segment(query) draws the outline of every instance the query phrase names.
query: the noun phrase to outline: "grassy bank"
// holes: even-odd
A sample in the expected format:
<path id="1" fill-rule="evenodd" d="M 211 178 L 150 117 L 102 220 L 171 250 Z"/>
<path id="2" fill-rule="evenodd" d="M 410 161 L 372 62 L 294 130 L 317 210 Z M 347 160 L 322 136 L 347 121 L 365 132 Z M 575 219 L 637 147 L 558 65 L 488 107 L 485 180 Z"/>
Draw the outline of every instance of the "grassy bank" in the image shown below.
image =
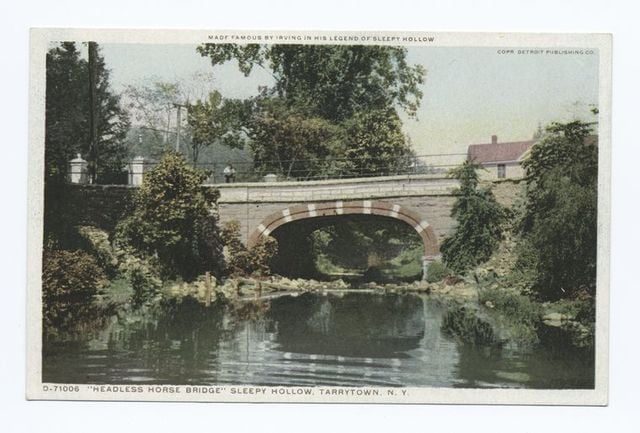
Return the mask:
<path id="1" fill-rule="evenodd" d="M 478 343 L 477 334 L 486 335 L 486 327 L 491 326 L 491 344 L 524 347 L 540 344 L 550 328 L 566 333 L 568 339 L 572 345 L 581 348 L 590 348 L 594 345 L 595 316 L 593 299 L 586 297 L 577 297 L 551 302 L 543 302 L 535 298 L 519 281 L 516 266 L 515 242 L 507 237 L 488 261 L 465 274 L 454 287 L 459 286 L 453 293 L 468 292 L 477 294 L 477 299 L 456 297 L 449 310 L 450 316 L 443 325 L 443 329 L 464 340 L 474 343 Z M 442 281 L 433 286 L 438 287 L 444 285 Z"/>

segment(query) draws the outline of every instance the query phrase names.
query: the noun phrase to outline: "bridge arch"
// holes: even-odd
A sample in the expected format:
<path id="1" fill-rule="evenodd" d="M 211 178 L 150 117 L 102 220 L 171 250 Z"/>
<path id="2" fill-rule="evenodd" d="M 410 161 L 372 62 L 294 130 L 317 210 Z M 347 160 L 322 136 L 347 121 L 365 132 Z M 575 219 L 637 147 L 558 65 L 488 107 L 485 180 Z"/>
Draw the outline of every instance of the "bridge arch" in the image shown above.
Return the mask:
<path id="1" fill-rule="evenodd" d="M 422 241 L 424 250 L 423 259 L 423 278 L 426 278 L 427 266 L 439 253 L 439 247 L 436 235 L 432 227 L 427 221 L 414 211 L 402 206 L 384 201 L 370 200 L 344 201 L 339 200 L 335 201 L 295 205 L 285 208 L 266 217 L 250 235 L 247 242 L 248 247 L 254 246 L 262 236 L 267 236 L 279 227 L 293 221 L 326 216 L 352 215 L 361 214 L 382 216 L 399 220 L 409 224 L 418 234 Z"/>

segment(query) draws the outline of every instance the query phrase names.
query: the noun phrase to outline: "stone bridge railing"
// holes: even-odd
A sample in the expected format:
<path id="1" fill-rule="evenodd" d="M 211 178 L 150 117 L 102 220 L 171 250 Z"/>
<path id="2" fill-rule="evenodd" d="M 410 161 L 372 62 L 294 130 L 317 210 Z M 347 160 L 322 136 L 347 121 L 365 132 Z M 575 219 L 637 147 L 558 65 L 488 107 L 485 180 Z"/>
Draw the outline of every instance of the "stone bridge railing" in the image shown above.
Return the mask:
<path id="1" fill-rule="evenodd" d="M 220 190 L 220 203 L 298 203 L 340 200 L 380 199 L 402 197 L 446 196 L 451 195 L 458 184 L 457 180 L 449 179 L 442 175 L 401 175 L 370 178 L 343 179 L 297 182 L 285 181 L 281 182 L 239 183 L 211 185 Z"/>

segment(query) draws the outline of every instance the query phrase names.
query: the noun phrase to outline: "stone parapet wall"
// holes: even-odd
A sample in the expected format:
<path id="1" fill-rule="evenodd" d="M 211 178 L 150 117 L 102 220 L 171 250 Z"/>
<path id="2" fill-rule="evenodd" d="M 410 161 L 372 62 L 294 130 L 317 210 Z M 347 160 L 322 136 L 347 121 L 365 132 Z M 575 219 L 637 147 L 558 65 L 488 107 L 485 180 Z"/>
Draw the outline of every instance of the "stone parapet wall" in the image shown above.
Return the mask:
<path id="1" fill-rule="evenodd" d="M 418 197 L 451 195 L 454 189 L 458 186 L 458 182 L 440 175 L 411 175 L 369 178 L 343 179 L 319 181 L 296 182 L 260 183 L 244 183 L 215 185 L 221 192 L 220 203 L 297 203 L 337 200 L 382 199 L 388 198 L 413 196 Z"/>
<path id="2" fill-rule="evenodd" d="M 49 212 L 56 213 L 59 218 L 62 214 L 69 225 L 85 225 L 98 227 L 108 231 L 112 231 L 132 203 L 136 188 L 119 185 L 95 185 L 67 184 L 50 188 L 49 203 L 45 203 L 45 213 Z"/>

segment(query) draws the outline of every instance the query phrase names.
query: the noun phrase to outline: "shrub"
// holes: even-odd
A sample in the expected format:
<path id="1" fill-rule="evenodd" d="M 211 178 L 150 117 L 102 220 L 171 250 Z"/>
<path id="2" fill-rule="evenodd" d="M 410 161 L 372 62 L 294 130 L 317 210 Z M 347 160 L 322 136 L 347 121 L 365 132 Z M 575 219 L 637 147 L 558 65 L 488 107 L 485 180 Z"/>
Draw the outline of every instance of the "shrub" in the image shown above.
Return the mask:
<path id="1" fill-rule="evenodd" d="M 262 236 L 257 243 L 251 249 L 247 249 L 240 239 L 240 224 L 236 221 L 229 221 L 224 224 L 221 233 L 221 238 L 225 247 L 225 255 L 228 271 L 233 275 L 247 275 L 266 276 L 270 274 L 270 261 L 278 253 L 278 244 L 275 238 L 268 236 Z"/>
<path id="2" fill-rule="evenodd" d="M 117 259 L 114 254 L 114 251 L 111 245 L 108 232 L 99 228 L 91 226 L 76 226 L 78 233 L 85 241 L 85 245 L 81 248 L 91 254 L 97 261 L 100 267 L 104 269 L 108 277 L 114 277 L 117 271 Z"/>
<path id="3" fill-rule="evenodd" d="M 496 343 L 496 338 L 492 326 L 487 322 L 478 317 L 476 311 L 468 309 L 464 307 L 458 307 L 448 311 L 443 318 L 443 322 L 441 327 L 443 331 L 451 335 L 455 336 L 468 343 L 476 345 L 490 345 Z"/>
<path id="4" fill-rule="evenodd" d="M 520 228 L 525 246 L 521 248 L 518 266 L 530 268 L 531 279 L 530 285 L 540 298 L 553 300 L 574 295 L 583 291 L 595 295 L 597 247 L 597 210 L 598 144 L 591 124 L 575 121 L 567 124 L 552 124 L 547 130 L 541 141 L 532 148 L 530 156 L 522 163 L 526 171 L 527 191 L 527 202 Z"/>
<path id="5" fill-rule="evenodd" d="M 157 257 L 145 255 L 142 255 L 131 246 L 117 243 L 112 250 L 113 260 L 116 265 L 116 272 L 117 278 L 124 280 L 133 291 L 132 303 L 136 307 L 151 299 L 154 295 L 158 293 L 163 283 L 161 272 L 161 266 Z"/>
<path id="6" fill-rule="evenodd" d="M 143 183 L 135 197 L 133 212 L 117 226 L 116 243 L 130 246 L 142 255 L 157 257 L 163 276 L 169 278 L 181 277 L 189 281 L 207 271 L 218 274 L 222 267 L 222 245 L 217 226 L 217 218 L 210 212 L 219 195 L 217 190 L 202 187 L 202 183 L 208 177 L 206 173 L 190 167 L 182 156 L 173 152 L 167 152 L 157 166 L 146 174 Z"/>
<path id="7" fill-rule="evenodd" d="M 443 280 L 443 279 L 451 274 L 451 272 L 444 263 L 439 261 L 435 261 L 430 263 L 428 267 L 427 274 L 427 282 L 432 283 L 438 282 Z"/>
<path id="8" fill-rule="evenodd" d="M 455 232 L 444 240 L 441 247 L 443 260 L 449 268 L 457 272 L 462 272 L 488 260 L 497 248 L 502 237 L 502 224 L 505 218 L 505 211 L 497 202 L 491 190 L 487 188 L 480 188 L 477 170 L 479 166 L 473 162 L 465 161 L 462 165 L 452 170 L 449 176 L 460 181 L 458 196 L 453 206 L 451 214 L 457 221 L 457 226 Z"/>
<path id="9" fill-rule="evenodd" d="M 104 272 L 95 259 L 87 253 L 79 250 L 75 251 L 57 250 L 45 250 L 43 256 L 42 289 L 43 313 L 43 324 L 45 329 L 58 330 L 68 329 L 86 320 L 94 318 L 97 313 L 97 309 L 93 301 L 96 294 L 105 285 L 106 281 Z"/>
<path id="10" fill-rule="evenodd" d="M 507 320 L 514 323 L 524 324 L 533 328 L 537 327 L 541 320 L 542 314 L 542 306 L 527 296 L 507 290 L 501 289 L 484 289 L 479 291 L 479 302 L 486 305 L 488 302 L 497 311 L 504 315 Z"/>
<path id="11" fill-rule="evenodd" d="M 479 302 L 488 308 L 488 312 L 500 334 L 502 340 L 508 340 L 513 344 L 529 346 L 539 342 L 538 333 L 542 321 L 543 309 L 542 305 L 534 301 L 528 296 L 521 294 L 514 290 L 493 288 L 479 290 Z"/>
<path id="12" fill-rule="evenodd" d="M 278 253 L 278 243 L 276 239 L 270 236 L 262 236 L 254 247 L 250 249 L 252 265 L 252 273 L 261 276 L 266 276 L 271 274 L 270 266 L 270 261 Z"/>

